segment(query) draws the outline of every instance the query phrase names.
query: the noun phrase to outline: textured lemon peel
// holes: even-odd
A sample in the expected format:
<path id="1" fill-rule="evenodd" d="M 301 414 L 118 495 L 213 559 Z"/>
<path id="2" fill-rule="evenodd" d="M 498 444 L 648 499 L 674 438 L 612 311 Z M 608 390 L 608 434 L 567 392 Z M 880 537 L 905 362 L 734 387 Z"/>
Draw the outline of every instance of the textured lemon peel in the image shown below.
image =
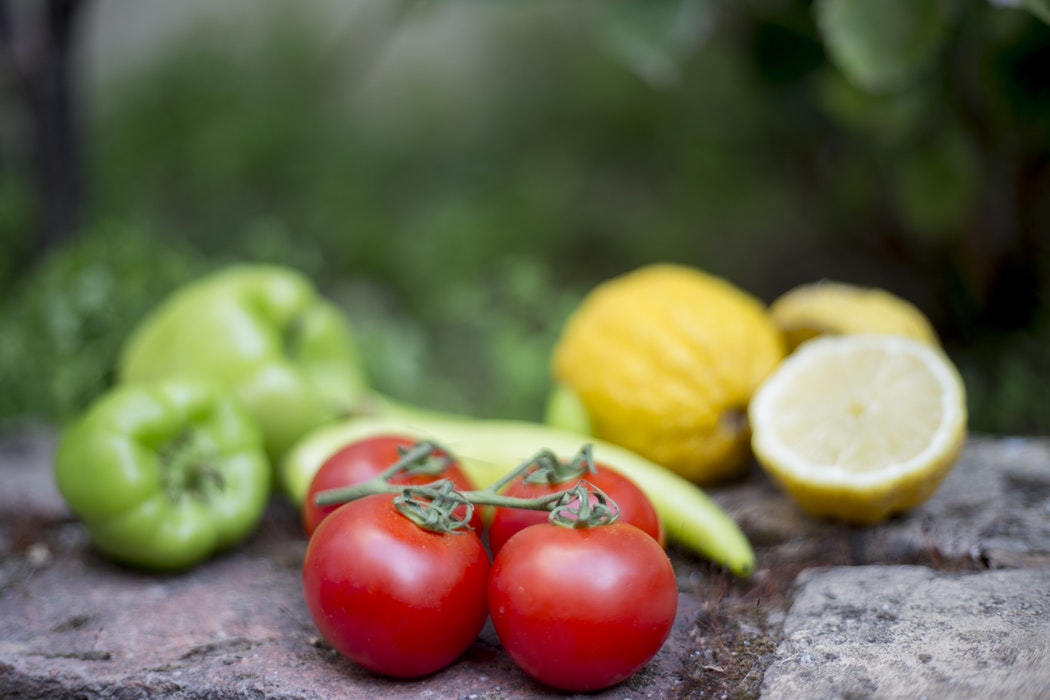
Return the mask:
<path id="1" fill-rule="evenodd" d="M 779 330 L 771 323 L 761 302 L 727 281 L 692 268 L 668 263 L 644 267 L 596 286 L 568 321 L 553 354 L 552 368 L 556 380 L 570 386 L 586 407 L 596 436 L 623 445 L 698 483 L 713 483 L 739 473 L 747 464 L 749 432 L 742 415 L 753 392 L 784 356 L 785 350 Z"/>

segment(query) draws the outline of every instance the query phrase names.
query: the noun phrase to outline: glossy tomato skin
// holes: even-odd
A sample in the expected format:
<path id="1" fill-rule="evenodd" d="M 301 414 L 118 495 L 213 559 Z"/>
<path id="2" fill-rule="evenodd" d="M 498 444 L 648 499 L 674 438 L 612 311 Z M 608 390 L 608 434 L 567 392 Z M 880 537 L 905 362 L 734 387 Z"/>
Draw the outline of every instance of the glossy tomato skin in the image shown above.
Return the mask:
<path id="1" fill-rule="evenodd" d="M 318 470 L 310 484 L 303 507 L 302 523 L 307 536 L 311 536 L 321 521 L 342 504 L 320 507 L 313 502 L 317 494 L 326 490 L 365 482 L 380 474 L 399 460 L 401 456 L 399 449 L 410 449 L 418 444 L 418 440 L 396 435 L 380 435 L 359 440 L 346 445 L 327 459 Z M 422 485 L 443 478 L 451 480 L 459 491 L 474 490 L 474 484 L 453 460 L 449 467 L 440 476 L 399 474 L 390 481 L 395 484 Z M 479 510 L 475 509 L 470 521 L 471 526 L 480 534 L 483 523 Z M 448 457 L 443 451 L 437 454 Z"/>
<path id="2" fill-rule="evenodd" d="M 615 502 L 620 511 L 619 521 L 632 524 L 650 535 L 662 546 L 665 542 L 662 524 L 651 502 L 641 489 L 625 476 L 601 464 L 596 464 L 595 473 L 588 473 L 580 477 L 599 489 Z M 547 521 L 549 512 L 514 508 L 497 508 L 489 525 L 489 544 L 495 557 L 506 541 L 517 532 L 529 526 Z M 502 490 L 504 495 L 522 498 L 536 498 L 570 488 L 579 480 L 571 480 L 560 484 L 540 483 L 525 483 L 525 475 L 521 475 Z"/>
<path id="3" fill-rule="evenodd" d="M 552 687 L 573 692 L 590 692 L 616 685 L 640 669 L 657 653 L 671 631 L 677 608 L 678 594 L 674 571 L 664 551 L 652 537 L 631 525 L 622 522 L 585 529 L 572 529 L 544 523 L 524 529 L 509 539 L 493 562 L 488 589 L 488 603 L 497 636 L 513 660 L 526 674 Z"/>
<path id="4" fill-rule="evenodd" d="M 431 674 L 454 662 L 477 637 L 487 617 L 486 588 L 490 565 L 484 546 L 476 533 L 438 534 L 424 530 L 395 510 L 391 495 L 373 495 L 348 503 L 326 517 L 308 543 L 302 571 L 303 592 L 308 610 L 322 637 L 345 657 L 366 669 L 389 676 L 411 678 Z"/>

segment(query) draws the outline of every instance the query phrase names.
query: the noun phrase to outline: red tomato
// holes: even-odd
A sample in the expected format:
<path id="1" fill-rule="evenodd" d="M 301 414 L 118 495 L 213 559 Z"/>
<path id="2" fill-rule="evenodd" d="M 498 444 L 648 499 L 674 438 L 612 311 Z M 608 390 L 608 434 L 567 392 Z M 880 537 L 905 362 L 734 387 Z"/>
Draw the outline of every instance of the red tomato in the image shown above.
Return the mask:
<path id="1" fill-rule="evenodd" d="M 438 671 L 456 660 L 477 637 L 487 617 L 486 588 L 490 564 L 478 534 L 463 530 L 456 534 L 440 534 L 424 530 L 396 510 L 391 495 L 374 495 L 347 503 L 324 519 L 307 546 L 302 575 L 304 597 L 311 616 L 322 637 L 340 653 L 358 665 L 381 674 L 399 677 L 419 677 Z"/>
<path id="2" fill-rule="evenodd" d="M 580 477 L 604 492 L 619 507 L 620 521 L 632 524 L 650 535 L 662 546 L 665 542 L 662 525 L 655 510 L 647 496 L 630 479 L 601 464 L 595 464 L 595 472 L 584 474 Z M 521 529 L 547 520 L 549 512 L 502 507 L 496 509 L 489 526 L 489 542 L 493 555 L 497 554 L 507 540 Z M 570 480 L 560 484 L 538 483 L 524 483 L 527 473 L 514 480 L 502 490 L 503 495 L 524 498 L 535 498 L 572 488 L 579 480 Z"/>
<path id="3" fill-rule="evenodd" d="M 676 613 L 678 596 L 676 579 L 668 557 L 655 539 L 630 524 L 619 522 L 582 529 L 567 528 L 546 523 L 525 528 L 506 542 L 493 564 L 488 587 L 488 605 L 497 635 L 512 659 L 524 672 L 541 682 L 565 691 L 588 692 L 616 685 L 640 669 L 658 652 L 671 630 Z"/>
<path id="4" fill-rule="evenodd" d="M 348 444 L 326 460 L 315 475 L 307 492 L 302 515 L 303 526 L 308 536 L 312 535 L 321 521 L 342 504 L 320 507 L 314 503 L 315 496 L 325 490 L 343 487 L 368 481 L 378 475 L 397 462 L 402 455 L 399 449 L 409 450 L 419 444 L 417 440 L 406 437 L 391 435 L 384 435 L 364 439 Z M 414 475 L 402 473 L 390 480 L 393 484 L 420 485 L 444 478 L 454 482 L 457 490 L 474 490 L 473 484 L 455 461 L 439 475 Z M 479 510 L 475 510 L 470 523 L 477 533 L 482 531 L 483 523 Z M 448 457 L 446 453 L 438 451 L 438 455 Z M 457 513 L 465 513 L 465 508 Z"/>

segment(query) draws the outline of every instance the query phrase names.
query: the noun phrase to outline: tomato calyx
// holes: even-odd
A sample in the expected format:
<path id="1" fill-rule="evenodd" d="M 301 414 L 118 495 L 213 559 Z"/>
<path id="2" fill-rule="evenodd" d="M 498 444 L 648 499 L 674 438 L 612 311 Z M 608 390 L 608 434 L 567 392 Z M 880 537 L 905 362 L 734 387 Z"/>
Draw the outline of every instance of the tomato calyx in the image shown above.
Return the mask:
<path id="1" fill-rule="evenodd" d="M 572 459 L 566 462 L 560 459 L 551 450 L 541 450 L 528 462 L 523 465 L 521 471 L 526 472 L 522 483 L 531 484 L 545 484 L 556 485 L 578 480 L 589 474 L 595 474 L 596 466 L 593 458 L 591 445 L 586 443 Z M 530 470 L 531 465 L 536 467 Z"/>
<path id="2" fill-rule="evenodd" d="M 567 528 L 580 529 L 611 524 L 619 519 L 620 512 L 615 503 L 601 490 L 582 479 L 573 487 L 566 491 L 553 509 L 548 519 L 551 524 Z"/>
<path id="3" fill-rule="evenodd" d="M 454 484 L 449 480 L 440 480 L 424 486 L 406 486 L 400 488 L 400 493 L 394 497 L 394 505 L 398 512 L 423 529 L 440 534 L 458 534 L 464 530 L 472 530 L 470 522 L 475 506 L 454 489 Z M 465 511 L 457 512 L 465 506 Z"/>
<path id="4" fill-rule="evenodd" d="M 503 497 L 500 502 L 486 502 L 492 505 L 550 511 L 549 522 L 556 525 L 573 528 L 586 528 L 615 522 L 621 513 L 616 503 L 599 488 L 585 479 L 586 475 L 598 473 L 591 445 L 587 443 L 583 445 L 577 454 L 569 461 L 563 461 L 550 449 L 541 449 L 531 458 L 486 490 L 495 493 L 501 491 L 520 475 L 524 484 L 547 484 L 554 486 L 574 481 L 574 486 L 547 496 L 530 499 Z"/>
<path id="5" fill-rule="evenodd" d="M 391 467 L 393 474 L 402 473 L 415 476 L 436 476 L 445 472 L 454 461 L 440 446 L 432 442 L 422 442 L 409 449 L 399 447 L 398 451 L 401 456 L 401 460 Z"/>

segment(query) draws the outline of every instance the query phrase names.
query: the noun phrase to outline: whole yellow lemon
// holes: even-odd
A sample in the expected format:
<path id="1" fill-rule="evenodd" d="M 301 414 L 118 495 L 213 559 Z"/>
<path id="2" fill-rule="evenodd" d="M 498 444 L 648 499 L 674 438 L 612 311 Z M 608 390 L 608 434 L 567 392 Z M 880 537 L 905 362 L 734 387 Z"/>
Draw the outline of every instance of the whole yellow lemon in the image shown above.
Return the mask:
<path id="1" fill-rule="evenodd" d="M 747 405 L 753 393 L 785 356 L 784 340 L 760 301 L 724 279 L 685 265 L 654 263 L 595 286 L 566 322 L 552 355 L 553 380 L 573 392 L 585 408 L 595 436 L 628 448 L 695 482 L 705 485 L 735 476 L 746 469 L 750 456 Z"/>

